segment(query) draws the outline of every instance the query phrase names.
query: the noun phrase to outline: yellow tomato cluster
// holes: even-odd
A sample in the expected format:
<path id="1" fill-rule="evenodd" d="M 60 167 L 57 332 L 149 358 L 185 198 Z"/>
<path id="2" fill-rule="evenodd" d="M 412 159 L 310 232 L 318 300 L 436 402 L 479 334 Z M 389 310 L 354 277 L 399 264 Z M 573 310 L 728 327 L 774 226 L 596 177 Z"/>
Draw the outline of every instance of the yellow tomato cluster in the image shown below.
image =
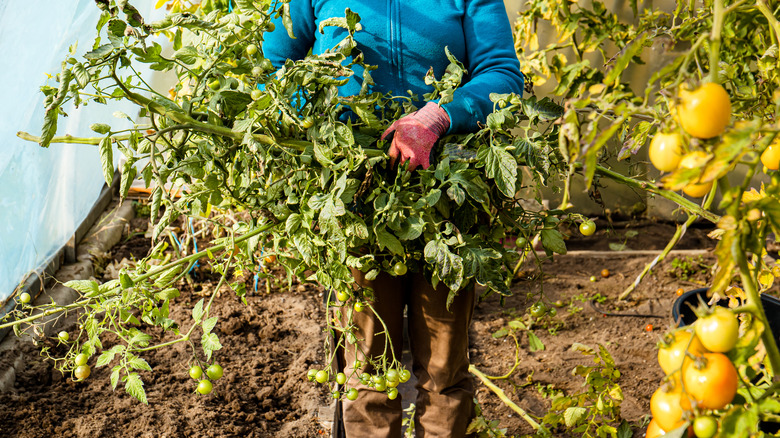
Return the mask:
<path id="1" fill-rule="evenodd" d="M 739 324 L 735 315 L 728 309 L 716 306 L 698 319 L 692 328 L 682 328 L 668 334 L 659 346 L 658 361 L 666 376 L 661 385 L 651 397 L 650 407 L 653 418 L 646 431 L 646 438 L 656 438 L 688 424 L 692 425 L 688 432 L 689 436 L 708 438 L 717 433 L 717 421 L 710 412 L 721 410 L 731 403 L 737 393 L 739 378 L 736 368 L 725 354 L 737 345 Z"/>
<path id="2" fill-rule="evenodd" d="M 673 118 L 689 136 L 704 139 L 713 138 L 723 133 L 730 121 L 731 115 L 731 103 L 728 94 L 721 85 L 713 83 L 706 83 L 692 91 L 684 87 L 679 90 L 679 104 L 671 106 L 670 111 Z M 672 172 L 678 169 L 692 169 L 702 167 L 709 158 L 708 154 L 702 151 L 693 151 L 686 154 L 683 147 L 683 138 L 678 132 L 656 134 L 651 141 L 648 152 L 651 163 L 661 172 Z M 690 183 L 683 188 L 683 192 L 692 197 L 702 197 L 712 189 L 712 182 Z M 780 145 L 776 153 L 779 167 L 780 165 Z"/>

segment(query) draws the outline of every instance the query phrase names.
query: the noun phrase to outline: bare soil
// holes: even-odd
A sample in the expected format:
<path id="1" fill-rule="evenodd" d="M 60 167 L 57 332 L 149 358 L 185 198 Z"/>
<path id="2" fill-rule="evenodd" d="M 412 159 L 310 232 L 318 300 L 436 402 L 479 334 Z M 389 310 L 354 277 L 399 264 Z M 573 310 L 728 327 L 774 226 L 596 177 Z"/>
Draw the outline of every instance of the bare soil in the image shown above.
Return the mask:
<path id="1" fill-rule="evenodd" d="M 214 392 L 206 397 L 195 394 L 195 383 L 187 373 L 193 350 L 184 344 L 150 353 L 146 358 L 154 371 L 142 373 L 149 402 L 148 406 L 131 399 L 120 386 L 113 392 L 109 382 L 109 368 L 94 368 L 91 378 L 78 383 L 54 369 L 52 362 L 41 357 L 37 348 L 26 342 L 20 347 L 27 365 L 18 373 L 14 390 L 0 395 L 0 437 L 316 437 L 330 434 L 318 417 L 318 411 L 332 402 L 326 390 L 305 380 L 307 369 L 324 366 L 322 290 L 312 285 L 273 284 L 269 295 L 263 286 L 247 295 L 247 306 L 226 289 L 215 301 L 212 314 L 220 317 L 216 330 L 224 347 L 214 357 L 225 369 L 225 376 L 214 384 Z M 656 361 L 655 345 L 664 330 L 672 325 L 671 310 L 678 288 L 691 289 L 707 284 L 714 259 L 709 252 L 700 257 L 670 257 L 656 267 L 625 302 L 616 299 L 653 257 L 611 252 L 568 255 L 525 266 L 513 287 L 514 295 L 503 300 L 493 294 L 478 304 L 471 332 L 471 359 L 476 368 L 489 375 L 504 375 L 514 364 L 515 348 L 511 338 L 494 338 L 493 334 L 513 319 L 523 317 L 528 307 L 540 299 L 551 306 L 558 301 L 557 316 L 533 329 L 544 345 L 544 350 L 530 352 L 527 337 L 520 336 L 519 365 L 508 379 L 495 381 L 514 402 L 534 416 L 543 416 L 550 404 L 539 389 L 553 387 L 569 393 L 582 391 L 583 379 L 570 373 L 577 364 L 594 365 L 591 358 L 571 349 L 573 343 L 605 347 L 617 362 L 624 398 L 621 413 L 640 437 L 649 411 L 649 399 L 663 375 Z M 572 237 L 567 244 L 570 250 L 609 250 L 609 243 L 623 243 L 627 249 L 662 249 L 674 231 L 674 225 L 647 222 L 628 225 L 599 223 L 599 232 L 590 238 Z M 477 397 L 488 420 L 498 420 L 510 437 L 531 433 L 531 427 L 506 406 L 486 387 L 478 383 Z M 150 244 L 143 238 L 144 220 L 135 219 L 131 229 L 140 233 L 117 246 L 111 253 L 115 260 L 143 257 Z M 185 289 L 171 315 L 176 320 L 187 320 L 192 304 L 215 286 L 203 277 L 194 289 Z M 691 229 L 677 248 L 711 249 L 715 244 L 706 237 L 707 229 Z M 609 277 L 600 276 L 602 269 L 609 269 Z M 632 316 L 611 316 L 604 313 L 628 314 Z M 688 269 L 678 268 L 683 261 Z"/>

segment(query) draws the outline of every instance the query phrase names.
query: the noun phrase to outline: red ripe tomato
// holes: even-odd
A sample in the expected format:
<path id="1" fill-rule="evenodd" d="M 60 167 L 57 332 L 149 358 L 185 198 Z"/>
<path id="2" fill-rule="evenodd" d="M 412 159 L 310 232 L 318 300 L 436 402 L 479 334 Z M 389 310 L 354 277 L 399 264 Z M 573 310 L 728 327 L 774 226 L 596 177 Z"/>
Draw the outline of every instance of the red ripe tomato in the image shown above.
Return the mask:
<path id="1" fill-rule="evenodd" d="M 690 331 L 686 329 L 681 329 L 667 335 L 663 342 L 659 344 L 658 359 L 660 365 L 664 373 L 668 375 L 680 369 L 684 362 L 688 362 L 691 360 L 685 360 L 686 355 L 686 351 L 693 356 L 697 356 L 707 351 L 697 337 Z"/>
<path id="2" fill-rule="evenodd" d="M 739 322 L 735 314 L 727 308 L 715 306 L 710 314 L 703 316 L 696 320 L 694 325 L 696 334 L 705 348 L 712 352 L 724 353 L 730 351 L 736 344 L 738 340 L 739 330 Z"/>
<path id="3" fill-rule="evenodd" d="M 683 367 L 683 381 L 686 391 L 698 404 L 700 408 L 716 410 L 721 409 L 730 404 L 736 394 L 738 387 L 738 375 L 736 369 L 730 360 L 723 353 L 704 353 L 701 359 L 687 362 Z"/>
<path id="4" fill-rule="evenodd" d="M 683 425 L 686 421 L 683 416 L 686 411 L 690 410 L 690 404 L 687 395 L 683 394 L 681 385 L 675 382 L 671 388 L 666 388 L 667 384 L 661 387 L 652 395 L 650 403 L 651 413 L 653 418 L 657 423 L 660 428 L 666 432 L 673 430 Z"/>

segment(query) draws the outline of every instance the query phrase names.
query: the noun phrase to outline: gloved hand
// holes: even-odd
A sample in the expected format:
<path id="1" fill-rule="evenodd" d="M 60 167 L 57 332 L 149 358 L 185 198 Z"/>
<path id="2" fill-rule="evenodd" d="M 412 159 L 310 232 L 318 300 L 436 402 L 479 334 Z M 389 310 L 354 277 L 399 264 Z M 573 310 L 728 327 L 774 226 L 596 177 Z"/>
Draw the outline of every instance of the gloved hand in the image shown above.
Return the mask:
<path id="1" fill-rule="evenodd" d="M 426 170 L 430 165 L 430 153 L 436 141 L 450 128 L 450 118 L 446 111 L 435 103 L 429 102 L 424 107 L 413 113 L 403 117 L 393 123 L 382 135 L 382 140 L 393 133 L 392 142 L 387 154 L 391 157 L 391 164 L 394 165 L 400 155 L 401 163 L 409 160 L 409 171 L 419 166 Z"/>

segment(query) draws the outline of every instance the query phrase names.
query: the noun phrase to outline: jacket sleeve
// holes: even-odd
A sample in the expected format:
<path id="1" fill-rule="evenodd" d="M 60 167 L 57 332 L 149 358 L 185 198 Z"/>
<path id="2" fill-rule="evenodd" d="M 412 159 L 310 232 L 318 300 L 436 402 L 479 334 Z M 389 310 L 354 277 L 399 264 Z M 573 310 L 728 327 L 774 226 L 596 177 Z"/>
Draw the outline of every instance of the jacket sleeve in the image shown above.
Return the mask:
<path id="1" fill-rule="evenodd" d="M 275 26 L 274 31 L 264 34 L 263 54 L 273 65 L 277 69 L 282 67 L 287 59 L 298 60 L 303 59 L 312 47 L 315 40 L 316 24 L 311 0 L 291 0 L 289 3 L 293 32 L 295 39 L 290 38 L 284 26 L 282 16 L 272 19 Z"/>
<path id="2" fill-rule="evenodd" d="M 514 93 L 522 95 L 524 82 L 514 47 L 512 31 L 505 10 L 503 0 L 466 0 L 465 14 L 463 24 L 468 58 L 466 64 L 469 74 L 469 80 L 455 91 L 452 102 L 442 106 L 450 116 L 451 124 L 447 133 L 471 132 L 478 129 L 478 123 L 484 123 L 487 117 L 493 110 L 493 104 L 489 98 L 490 93 Z"/>

